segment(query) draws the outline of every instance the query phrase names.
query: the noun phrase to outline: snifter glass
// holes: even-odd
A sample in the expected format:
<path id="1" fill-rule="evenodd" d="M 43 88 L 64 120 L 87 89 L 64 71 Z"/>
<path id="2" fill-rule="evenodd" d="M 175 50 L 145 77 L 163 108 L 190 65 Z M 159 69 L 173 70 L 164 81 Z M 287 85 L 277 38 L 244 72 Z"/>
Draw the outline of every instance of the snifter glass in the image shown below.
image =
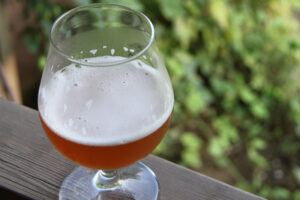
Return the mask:
<path id="1" fill-rule="evenodd" d="M 127 7 L 115 4 L 92 4 L 70 10 L 57 19 L 52 27 L 50 39 L 50 47 L 39 90 L 38 104 L 41 123 L 49 139 L 57 149 L 66 157 L 82 166 L 74 170 L 63 182 L 59 194 L 60 199 L 82 200 L 87 199 L 125 199 L 148 200 L 157 199 L 159 189 L 155 174 L 146 166 L 142 162 L 136 162 L 151 153 L 161 140 L 166 132 L 169 125 L 174 103 L 174 96 L 168 73 L 160 57 L 158 50 L 154 43 L 154 29 L 150 20 L 142 13 Z"/>

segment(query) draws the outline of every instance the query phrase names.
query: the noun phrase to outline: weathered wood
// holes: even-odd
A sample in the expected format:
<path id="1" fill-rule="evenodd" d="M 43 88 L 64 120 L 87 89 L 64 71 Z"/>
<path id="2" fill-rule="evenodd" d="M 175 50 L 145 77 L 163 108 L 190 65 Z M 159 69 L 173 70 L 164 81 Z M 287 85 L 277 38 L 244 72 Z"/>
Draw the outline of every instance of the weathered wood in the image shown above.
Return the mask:
<path id="1" fill-rule="evenodd" d="M 41 199 L 50 200 L 57 199 L 58 190 L 63 180 L 77 165 L 65 158 L 56 151 L 45 136 L 40 124 L 38 117 L 38 113 L 34 110 L 0 99 L 0 187 L 5 188 L 27 198 L 41 200 Z M 205 176 L 182 167 L 157 157 L 151 155 L 143 160 L 156 174 L 158 178 L 160 187 L 160 200 L 260 200 L 261 198 Z"/>

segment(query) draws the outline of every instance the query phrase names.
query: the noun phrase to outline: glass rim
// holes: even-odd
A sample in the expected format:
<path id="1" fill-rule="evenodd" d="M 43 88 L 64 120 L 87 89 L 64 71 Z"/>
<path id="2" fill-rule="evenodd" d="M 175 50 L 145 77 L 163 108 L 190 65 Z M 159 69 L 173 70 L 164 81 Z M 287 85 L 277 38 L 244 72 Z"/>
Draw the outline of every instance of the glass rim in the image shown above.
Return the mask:
<path id="1" fill-rule="evenodd" d="M 129 7 L 122 5 L 114 3 L 92 3 L 94 4 L 90 4 L 76 7 L 72 9 L 71 9 L 64 13 L 55 20 L 51 28 L 49 40 L 51 45 L 57 53 L 58 53 L 65 58 L 73 63 L 82 65 L 87 66 L 111 66 L 123 64 L 131 61 L 141 56 L 149 49 L 152 44 L 154 40 L 154 27 L 151 21 L 146 15 L 139 11 Z M 54 31 L 60 22 L 66 17 L 75 12 L 82 9 L 89 8 L 97 7 L 101 7 L 102 6 L 106 6 L 119 7 L 132 12 L 135 14 L 140 16 L 144 18 L 150 28 L 150 34 L 151 34 L 146 46 L 140 51 L 136 54 L 128 58 L 117 61 L 101 63 L 101 62 L 97 63 L 93 63 L 87 62 L 82 59 L 74 59 L 73 57 L 66 54 L 61 50 L 60 50 L 54 42 L 53 37 Z"/>

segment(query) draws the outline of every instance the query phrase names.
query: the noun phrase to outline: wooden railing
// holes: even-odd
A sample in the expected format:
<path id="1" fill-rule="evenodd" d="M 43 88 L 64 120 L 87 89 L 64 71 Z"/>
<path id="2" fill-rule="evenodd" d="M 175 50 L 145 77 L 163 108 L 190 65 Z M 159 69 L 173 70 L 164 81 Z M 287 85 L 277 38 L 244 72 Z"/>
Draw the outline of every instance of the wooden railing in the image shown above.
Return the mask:
<path id="1" fill-rule="evenodd" d="M 2 99 L 0 99 L 0 195 L 1 199 L 24 199 L 51 200 L 58 199 L 58 192 L 61 184 L 64 179 L 77 165 L 68 160 L 58 153 L 45 136 L 40 124 L 37 111 L 31 109 Z M 151 168 L 157 175 L 160 187 L 160 200 L 262 200 L 263 198 L 254 195 L 243 191 L 213 179 L 152 155 L 150 155 L 142 161 Z"/>

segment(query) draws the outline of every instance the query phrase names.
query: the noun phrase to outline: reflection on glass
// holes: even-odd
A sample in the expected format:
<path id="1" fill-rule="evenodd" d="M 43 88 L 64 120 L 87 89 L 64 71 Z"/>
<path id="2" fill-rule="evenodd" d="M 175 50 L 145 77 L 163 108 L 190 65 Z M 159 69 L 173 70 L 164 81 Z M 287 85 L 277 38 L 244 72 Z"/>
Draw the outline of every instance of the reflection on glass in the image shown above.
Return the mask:
<path id="1" fill-rule="evenodd" d="M 140 199 L 147 200 L 157 199 L 158 193 L 158 185 L 154 173 L 142 163 L 135 163 L 149 154 L 160 142 L 167 130 L 170 120 L 174 102 L 174 97 L 168 74 L 153 40 L 154 36 L 153 26 L 148 18 L 139 12 L 123 6 L 112 4 L 94 4 L 73 9 L 64 14 L 54 23 L 51 33 L 51 44 L 39 91 L 38 103 L 41 122 L 48 137 L 55 147 L 66 157 L 85 167 L 79 167 L 66 178 L 61 188 L 59 195 L 60 199 L 111 199 L 115 197 L 123 199 Z"/>

